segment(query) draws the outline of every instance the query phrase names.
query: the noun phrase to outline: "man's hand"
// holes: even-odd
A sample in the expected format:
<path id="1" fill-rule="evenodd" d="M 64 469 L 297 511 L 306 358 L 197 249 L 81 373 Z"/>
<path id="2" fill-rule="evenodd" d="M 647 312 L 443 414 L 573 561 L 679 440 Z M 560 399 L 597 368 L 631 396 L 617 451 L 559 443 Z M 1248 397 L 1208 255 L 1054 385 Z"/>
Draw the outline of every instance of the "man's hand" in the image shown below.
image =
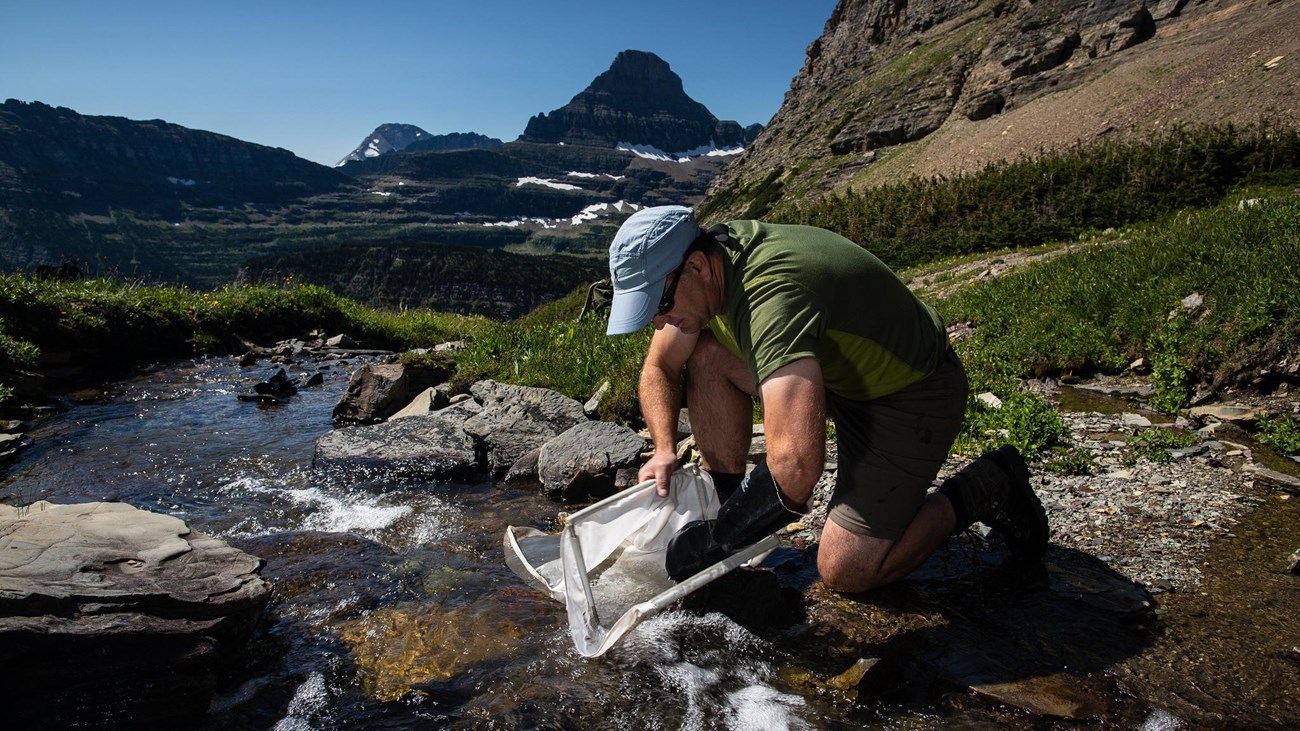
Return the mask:
<path id="1" fill-rule="evenodd" d="M 671 483 L 671 477 L 678 467 L 678 459 L 674 452 L 657 452 L 640 469 L 638 473 L 638 482 L 643 482 L 653 478 L 656 482 L 656 492 L 659 497 L 665 498 L 669 496 Z"/>

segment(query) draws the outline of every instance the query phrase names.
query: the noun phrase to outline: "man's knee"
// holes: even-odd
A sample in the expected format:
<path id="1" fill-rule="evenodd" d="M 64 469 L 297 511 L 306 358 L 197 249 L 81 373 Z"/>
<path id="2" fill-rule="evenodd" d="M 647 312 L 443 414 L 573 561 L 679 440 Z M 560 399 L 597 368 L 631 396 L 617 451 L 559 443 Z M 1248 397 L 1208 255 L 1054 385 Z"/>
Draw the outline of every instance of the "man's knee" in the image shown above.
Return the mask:
<path id="1" fill-rule="evenodd" d="M 695 385 L 728 383 L 743 393 L 755 395 L 745 363 L 725 346 L 711 333 L 706 330 L 700 333 L 699 339 L 686 364 L 685 377 L 688 383 Z"/>
<path id="2" fill-rule="evenodd" d="M 849 593 L 861 592 L 880 587 L 893 580 L 884 573 L 884 559 L 892 542 L 862 536 L 851 533 L 828 520 L 819 547 L 817 561 L 818 572 L 824 584 L 833 590 Z"/>
<path id="3" fill-rule="evenodd" d="M 818 562 L 818 569 L 822 582 L 829 588 L 835 591 L 847 593 L 856 593 L 868 591 L 890 583 L 881 575 L 879 567 L 872 567 L 862 561 L 843 558 L 826 559 L 819 555 Z"/>

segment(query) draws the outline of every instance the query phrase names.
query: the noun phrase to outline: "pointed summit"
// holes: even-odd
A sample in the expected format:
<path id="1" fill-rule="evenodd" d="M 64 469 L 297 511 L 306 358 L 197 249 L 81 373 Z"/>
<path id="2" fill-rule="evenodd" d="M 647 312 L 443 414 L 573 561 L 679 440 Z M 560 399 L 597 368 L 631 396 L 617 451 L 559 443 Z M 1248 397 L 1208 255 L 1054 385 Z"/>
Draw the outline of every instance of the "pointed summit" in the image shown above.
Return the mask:
<path id="1" fill-rule="evenodd" d="M 702 104 L 692 99 L 684 92 L 681 79 L 664 60 L 652 53 L 629 50 L 619 53 L 611 66 L 565 106 L 546 114 L 539 114 L 530 119 L 522 139 L 537 142 L 560 142 L 609 146 L 624 143 L 654 147 L 667 152 L 682 152 L 710 146 L 729 147 L 746 144 L 756 136 L 758 125 L 743 129 L 734 121 L 720 121 Z"/>
<path id="2" fill-rule="evenodd" d="M 403 150 L 412 143 L 418 140 L 429 137 L 429 133 L 414 125 L 389 123 L 381 125 L 370 134 L 350 153 L 338 162 L 334 167 L 339 167 L 349 162 L 376 157 L 390 152 Z"/>

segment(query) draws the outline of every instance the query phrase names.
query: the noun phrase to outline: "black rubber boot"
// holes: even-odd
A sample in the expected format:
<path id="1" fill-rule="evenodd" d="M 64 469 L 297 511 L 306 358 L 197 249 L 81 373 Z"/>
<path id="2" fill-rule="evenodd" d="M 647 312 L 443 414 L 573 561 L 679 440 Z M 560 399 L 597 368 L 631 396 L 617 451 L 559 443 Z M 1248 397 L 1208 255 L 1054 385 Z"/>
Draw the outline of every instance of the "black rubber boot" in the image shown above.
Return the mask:
<path id="1" fill-rule="evenodd" d="M 695 521 L 686 525 L 669 543 L 665 557 L 665 567 L 670 578 L 679 582 L 772 534 L 781 527 L 800 517 L 801 513 L 787 507 L 764 459 L 742 481 L 735 493 L 722 504 L 716 519 Z"/>
<path id="2" fill-rule="evenodd" d="M 954 534 L 964 531 L 974 522 L 982 522 L 1000 534 L 1015 558 L 1030 561 L 1041 561 L 1048 543 L 1049 531 L 1045 511 L 1030 484 L 1027 466 L 1019 452 L 1012 445 L 1006 445 L 980 457 L 944 482 L 938 490 L 952 503 L 957 519 Z"/>

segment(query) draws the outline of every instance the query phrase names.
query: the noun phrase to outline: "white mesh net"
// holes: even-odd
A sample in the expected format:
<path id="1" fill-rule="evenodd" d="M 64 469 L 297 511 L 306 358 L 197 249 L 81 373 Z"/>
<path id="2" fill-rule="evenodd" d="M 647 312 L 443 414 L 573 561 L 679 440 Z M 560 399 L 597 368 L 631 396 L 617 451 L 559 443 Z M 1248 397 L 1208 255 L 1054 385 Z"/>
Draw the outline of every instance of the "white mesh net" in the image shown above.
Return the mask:
<path id="1" fill-rule="evenodd" d="M 570 634 L 579 653 L 586 657 L 597 657 L 605 653 L 640 622 L 702 586 L 745 563 L 758 564 L 777 544 L 772 536 L 681 582 L 672 582 L 664 567 L 664 555 L 669 541 L 687 522 L 715 517 L 719 504 L 710 477 L 691 464 L 673 474 L 670 498 L 658 498 L 651 480 L 605 499 L 570 516 L 559 534 L 548 534 L 531 528 L 510 526 L 504 537 L 506 564 L 525 581 L 567 605 Z"/>

